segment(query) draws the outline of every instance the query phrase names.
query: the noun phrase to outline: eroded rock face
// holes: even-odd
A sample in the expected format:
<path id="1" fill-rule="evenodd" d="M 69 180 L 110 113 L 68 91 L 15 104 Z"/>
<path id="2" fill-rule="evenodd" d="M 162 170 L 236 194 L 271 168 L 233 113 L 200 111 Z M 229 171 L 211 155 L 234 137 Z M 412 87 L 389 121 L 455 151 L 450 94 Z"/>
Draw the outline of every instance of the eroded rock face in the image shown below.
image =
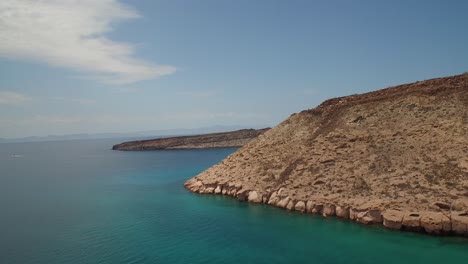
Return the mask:
<path id="1" fill-rule="evenodd" d="M 452 212 L 451 215 L 451 224 L 452 230 L 455 234 L 460 235 L 468 236 L 468 212 Z"/>
<path id="2" fill-rule="evenodd" d="M 298 201 L 296 204 L 294 209 L 296 209 L 294 210 L 302 213 L 305 212 L 306 206 L 304 202 L 302 201 Z"/>
<path id="3" fill-rule="evenodd" d="M 286 208 L 290 201 L 290 198 L 288 197 L 286 197 L 282 199 L 275 205 L 282 208 Z"/>
<path id="4" fill-rule="evenodd" d="M 218 164 L 185 183 L 186 188 L 197 193 L 220 193 L 257 203 L 267 203 L 274 206 L 300 212 L 322 215 L 326 217 L 336 216 L 365 224 L 381 224 L 391 229 L 439 234 L 467 235 L 468 223 L 466 213 L 468 209 L 468 156 L 466 150 L 468 143 L 468 77 L 462 75 L 407 84 L 365 94 L 332 99 L 313 109 L 294 114 L 277 126 L 256 138 Z"/>
<path id="5" fill-rule="evenodd" d="M 331 216 L 335 215 L 335 205 L 333 204 L 325 204 L 323 207 L 322 215 L 325 217 Z"/>
<path id="6" fill-rule="evenodd" d="M 306 206 L 306 212 L 311 213 L 312 213 L 312 209 L 313 209 L 315 205 L 313 201 L 307 201 Z"/>
<path id="7" fill-rule="evenodd" d="M 342 218 L 348 219 L 349 217 L 349 207 L 336 206 L 336 216 Z"/>
<path id="8" fill-rule="evenodd" d="M 357 209 L 353 208 L 351 209 L 350 210 L 350 219 L 351 219 L 364 224 L 370 224 L 381 223 L 382 221 L 382 217 L 379 209 Z"/>
<path id="9" fill-rule="evenodd" d="M 421 229 L 421 222 L 420 224 L 421 217 L 421 213 L 417 212 L 406 212 L 404 216 L 403 215 L 402 226 L 404 230 L 415 231 L 420 231 Z"/>
<path id="10" fill-rule="evenodd" d="M 382 214 L 383 218 L 383 225 L 389 229 L 400 230 L 402 226 L 403 218 L 405 213 L 401 211 L 389 209 L 390 210 L 387 210 Z"/>
<path id="11" fill-rule="evenodd" d="M 262 197 L 255 191 L 250 191 L 248 197 L 248 201 L 250 202 L 257 203 L 261 203 L 262 201 Z"/>
<path id="12" fill-rule="evenodd" d="M 440 212 L 425 212 L 422 214 L 421 221 L 420 219 L 421 226 L 427 233 L 434 234 L 438 234 L 449 233 L 451 230 L 451 222 L 449 217 Z"/>

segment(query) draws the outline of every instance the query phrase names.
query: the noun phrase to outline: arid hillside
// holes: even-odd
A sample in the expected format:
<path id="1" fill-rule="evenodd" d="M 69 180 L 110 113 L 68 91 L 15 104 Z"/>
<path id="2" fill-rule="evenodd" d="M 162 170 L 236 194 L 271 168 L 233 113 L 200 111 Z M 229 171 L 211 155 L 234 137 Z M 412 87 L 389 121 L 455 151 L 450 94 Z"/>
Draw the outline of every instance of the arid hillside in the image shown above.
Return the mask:
<path id="1" fill-rule="evenodd" d="M 313 109 L 294 114 L 277 126 L 246 145 L 221 162 L 188 181 L 185 185 L 192 192 L 222 194 L 257 203 L 264 203 L 305 213 L 315 213 L 327 216 L 333 215 L 366 224 L 381 223 L 388 228 L 442 234 L 468 235 L 468 74 L 434 79 L 392 87 L 374 92 L 331 99 Z"/>

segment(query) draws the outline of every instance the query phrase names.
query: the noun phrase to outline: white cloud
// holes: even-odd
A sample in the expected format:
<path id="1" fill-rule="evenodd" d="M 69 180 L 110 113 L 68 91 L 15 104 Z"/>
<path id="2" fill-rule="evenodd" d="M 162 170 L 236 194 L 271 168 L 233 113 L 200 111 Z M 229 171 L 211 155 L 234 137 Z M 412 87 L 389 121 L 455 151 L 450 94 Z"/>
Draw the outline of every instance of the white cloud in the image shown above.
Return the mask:
<path id="1" fill-rule="evenodd" d="M 0 91 L 0 105 L 4 104 L 5 105 L 14 105 L 21 104 L 30 100 L 31 98 L 25 95 L 19 93 L 7 91 Z"/>
<path id="2" fill-rule="evenodd" d="M 113 30 L 113 25 L 120 20 L 135 18 L 139 16 L 137 12 L 129 7 L 114 0 L 0 0 L 0 56 L 45 62 L 49 64 L 87 72 L 95 79 L 108 83 L 121 84 L 156 78 L 165 75 L 174 73 L 176 69 L 172 66 L 154 65 L 135 58 L 133 46 L 127 43 L 116 42 L 107 38 L 105 34 Z"/>

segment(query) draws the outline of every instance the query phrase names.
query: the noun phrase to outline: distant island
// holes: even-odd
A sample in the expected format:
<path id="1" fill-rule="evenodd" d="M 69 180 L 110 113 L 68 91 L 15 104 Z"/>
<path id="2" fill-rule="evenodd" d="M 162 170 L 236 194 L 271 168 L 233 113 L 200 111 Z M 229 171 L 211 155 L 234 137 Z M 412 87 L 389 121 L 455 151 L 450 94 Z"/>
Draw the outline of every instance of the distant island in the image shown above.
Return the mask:
<path id="1" fill-rule="evenodd" d="M 217 148 L 240 147 L 248 143 L 268 130 L 270 128 L 265 128 L 263 129 L 243 129 L 235 131 L 205 134 L 200 135 L 184 136 L 170 137 L 146 140 L 130 141 L 115 145 L 111 148 L 114 150 L 137 151 L 156 150 L 183 149 L 196 149 Z"/>
<path id="2" fill-rule="evenodd" d="M 277 126 L 266 132 L 219 163 L 186 182 L 185 187 L 193 193 L 227 195 L 243 201 L 266 204 L 302 213 L 319 214 L 325 217 L 335 216 L 364 224 L 381 224 L 390 229 L 434 234 L 468 236 L 468 74 L 445 77 L 397 86 L 364 94 L 354 95 L 327 100 L 317 107 L 294 114 Z"/>

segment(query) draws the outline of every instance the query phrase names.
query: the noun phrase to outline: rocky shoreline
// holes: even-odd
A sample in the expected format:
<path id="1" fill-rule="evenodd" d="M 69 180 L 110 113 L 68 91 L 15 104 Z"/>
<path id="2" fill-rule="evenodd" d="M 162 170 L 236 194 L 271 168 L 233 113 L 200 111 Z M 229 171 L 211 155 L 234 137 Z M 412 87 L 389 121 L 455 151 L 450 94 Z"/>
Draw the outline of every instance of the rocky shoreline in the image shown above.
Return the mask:
<path id="1" fill-rule="evenodd" d="M 155 139 L 134 141 L 124 142 L 113 146 L 111 150 L 136 151 L 159 150 L 195 149 L 224 148 L 241 147 L 254 139 L 258 136 L 270 129 L 268 127 L 263 129 L 245 129 L 234 131 L 214 133 L 207 134 L 186 136 L 168 137 Z"/>
<path id="2" fill-rule="evenodd" d="M 241 184 L 233 183 L 224 184 L 219 185 L 215 184 L 205 184 L 193 177 L 183 185 L 191 192 L 202 194 L 208 194 L 227 195 L 242 201 L 261 204 L 266 204 L 277 207 L 296 212 L 320 215 L 327 217 L 335 216 L 339 218 L 345 219 L 368 225 L 371 224 L 380 224 L 389 229 L 407 231 L 428 233 L 434 235 L 451 235 L 464 236 L 468 237 L 468 213 L 463 211 L 450 210 L 451 205 L 440 204 L 441 211 L 408 211 L 396 209 L 387 209 L 376 206 L 372 206 L 373 202 L 369 202 L 360 206 L 356 207 L 345 204 L 340 205 L 324 200 L 295 200 L 286 195 L 282 195 L 283 188 L 263 195 L 260 191 L 244 189 Z"/>
<path id="3" fill-rule="evenodd" d="M 321 214 L 326 217 L 334 216 L 365 224 L 380 224 L 390 229 L 444 235 L 468 236 L 468 74 L 464 74 L 401 85 L 359 95 L 354 95 L 327 100 L 317 107 L 294 114 L 281 123 L 245 145 L 218 164 L 213 166 L 185 183 L 185 187 L 192 192 L 203 194 L 228 195 L 242 201 L 265 204 L 303 213 Z"/>

